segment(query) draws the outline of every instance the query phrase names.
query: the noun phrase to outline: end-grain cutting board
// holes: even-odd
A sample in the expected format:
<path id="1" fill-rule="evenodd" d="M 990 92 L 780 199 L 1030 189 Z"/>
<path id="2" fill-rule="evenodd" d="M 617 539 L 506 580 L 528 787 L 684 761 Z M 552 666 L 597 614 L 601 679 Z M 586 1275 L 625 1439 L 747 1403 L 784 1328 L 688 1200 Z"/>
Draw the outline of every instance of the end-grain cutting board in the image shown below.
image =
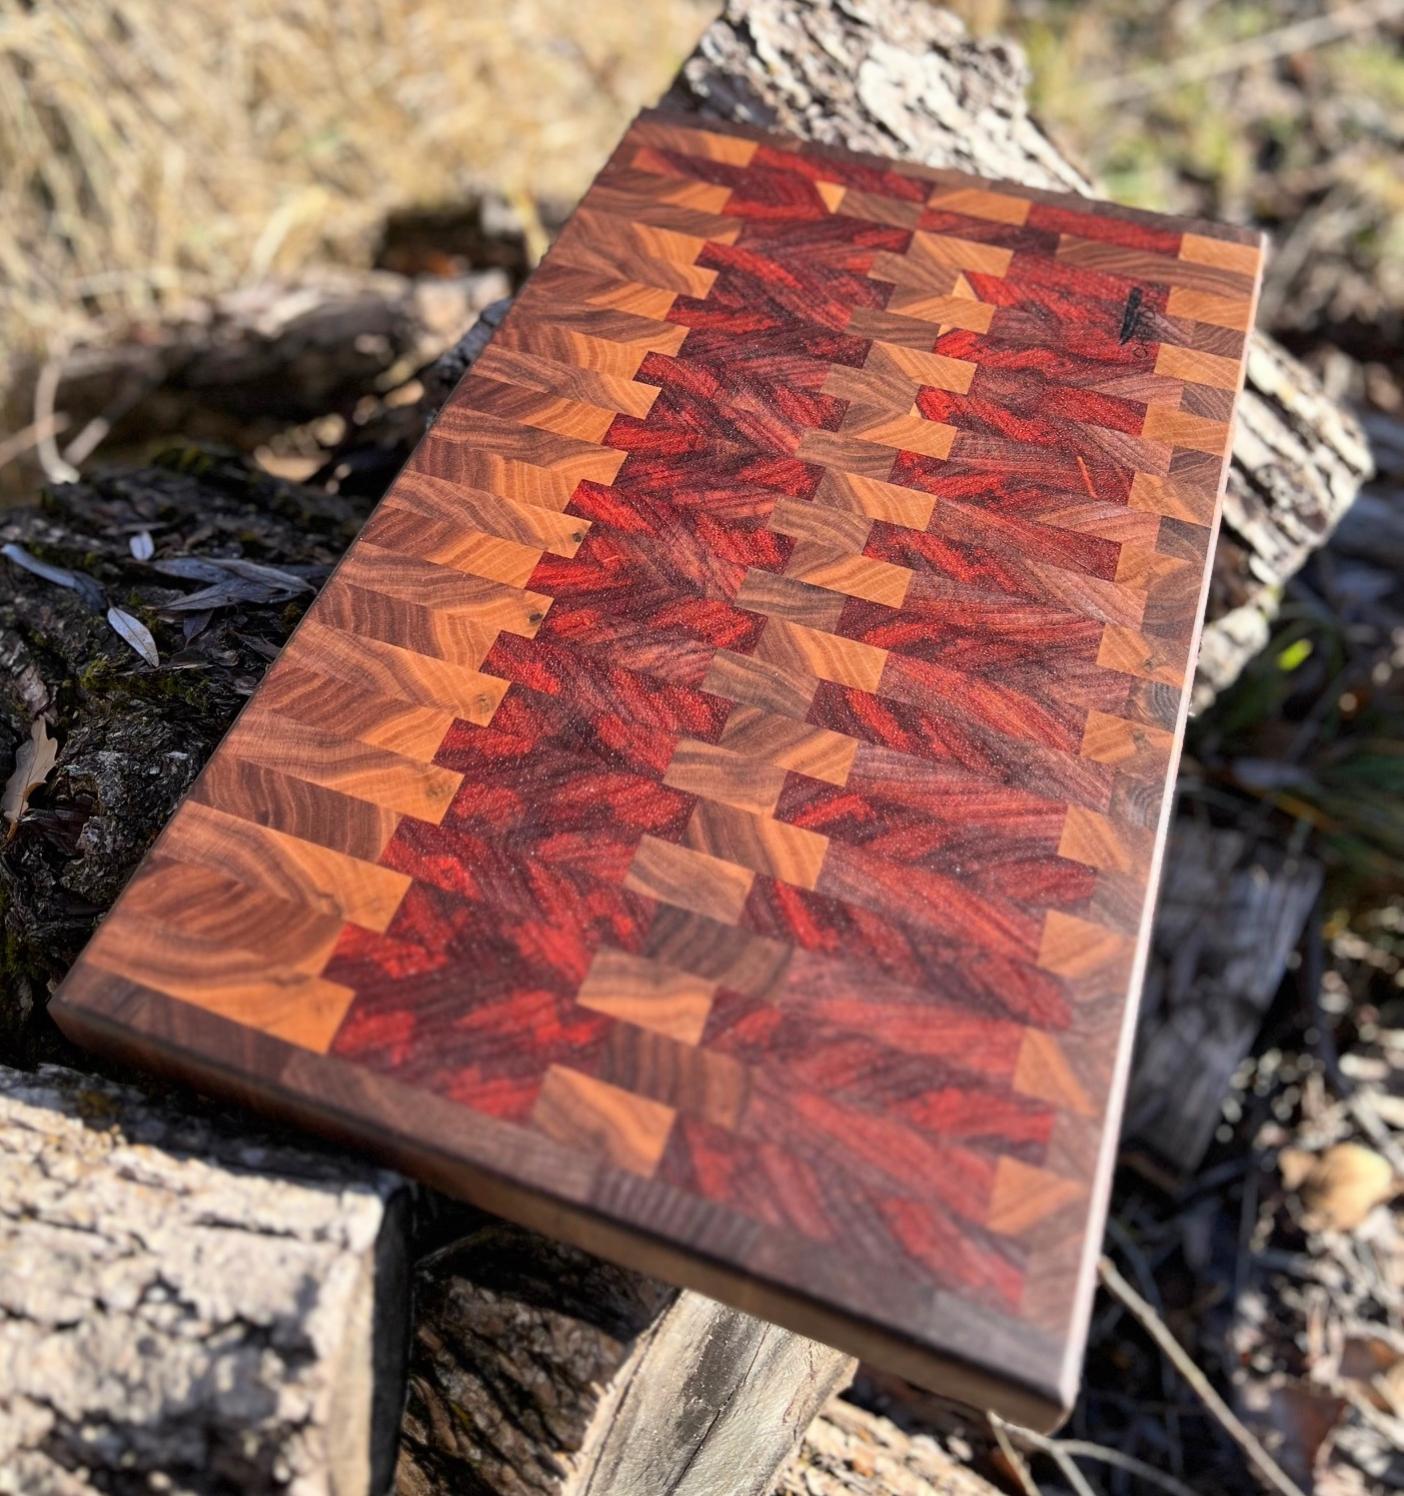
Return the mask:
<path id="1" fill-rule="evenodd" d="M 355 1140 L 495 1210 L 833 1342 L 958 1397 L 1046 1426 L 1075 1392 L 1156 873 L 1262 251 L 1257 236 L 650 113 L 636 123 L 309 613 L 59 993 L 53 1010 L 67 1032 Z"/>

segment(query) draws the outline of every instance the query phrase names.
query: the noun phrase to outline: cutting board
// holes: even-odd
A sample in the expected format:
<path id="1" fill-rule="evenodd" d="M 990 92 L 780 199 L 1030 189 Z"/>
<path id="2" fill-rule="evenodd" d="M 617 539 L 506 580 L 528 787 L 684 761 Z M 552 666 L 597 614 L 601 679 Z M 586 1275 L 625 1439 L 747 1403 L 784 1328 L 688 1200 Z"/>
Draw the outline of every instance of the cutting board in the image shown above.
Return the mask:
<path id="1" fill-rule="evenodd" d="M 492 1210 L 827 1341 L 959 1399 L 1048 1427 L 1075 1396 L 1150 916 L 1262 254 L 1260 236 L 659 113 L 640 116 L 301 624 L 52 1003 L 71 1036 L 350 1141 Z"/>

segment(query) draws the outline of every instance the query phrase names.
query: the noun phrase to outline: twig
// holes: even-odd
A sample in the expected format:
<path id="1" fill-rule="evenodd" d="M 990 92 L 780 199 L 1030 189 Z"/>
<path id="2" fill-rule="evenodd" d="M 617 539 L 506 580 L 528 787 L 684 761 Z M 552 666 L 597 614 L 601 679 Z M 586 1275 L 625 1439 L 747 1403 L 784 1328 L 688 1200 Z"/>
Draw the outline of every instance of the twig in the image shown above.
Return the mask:
<path id="1" fill-rule="evenodd" d="M 1014 1425 L 1006 1425 L 1009 1436 L 1032 1450 L 1045 1453 L 1056 1459 L 1061 1456 L 1070 1463 L 1073 1458 L 1090 1459 L 1125 1471 L 1174 1496 L 1198 1496 L 1192 1489 L 1174 1477 L 1158 1470 L 1146 1462 L 1095 1442 L 1075 1439 L 1062 1440 L 1054 1439 Z M 1060 1468 L 1066 1473 L 1068 1467 L 1059 1459 Z"/>
<path id="2" fill-rule="evenodd" d="M 1102 1257 L 1099 1262 L 1099 1276 L 1104 1287 L 1123 1304 L 1190 1385 L 1206 1408 L 1239 1446 L 1264 1479 L 1283 1496 L 1305 1496 L 1252 1432 L 1234 1413 L 1174 1336 L 1154 1309 L 1124 1278 L 1109 1259 Z"/>
<path id="3" fill-rule="evenodd" d="M 79 475 L 77 470 L 61 456 L 54 438 L 57 427 L 56 400 L 65 360 L 58 356 L 47 361 L 39 372 L 34 391 L 34 418 L 33 427 L 38 429 L 35 445 L 36 454 L 45 474 L 52 483 L 75 482 Z"/>
<path id="4" fill-rule="evenodd" d="M 1259 35 L 1215 48 L 1185 55 L 1166 65 L 1156 64 L 1122 75 L 1078 86 L 1083 105 L 1098 106 L 1112 104 L 1227 73 L 1339 41 L 1357 31 L 1382 24 L 1404 14 L 1404 0 L 1361 0 L 1333 12 L 1311 17 Z"/>
<path id="5" fill-rule="evenodd" d="M 986 1417 L 997 1444 L 1019 1482 L 1025 1496 L 1042 1496 L 1039 1488 L 1034 1480 L 1026 1462 L 1009 1436 L 1016 1426 L 1006 1424 L 1004 1420 L 992 1412 L 987 1412 Z"/>
<path id="6" fill-rule="evenodd" d="M 111 431 L 111 422 L 104 414 L 91 418 L 77 435 L 65 445 L 62 455 L 65 461 L 76 467 L 81 466 Z"/>
<path id="7" fill-rule="evenodd" d="M 1061 1444 L 1056 1441 L 1050 1441 L 1046 1452 L 1055 1462 L 1064 1478 L 1077 1496 L 1098 1496 L 1098 1494 L 1086 1479 Z"/>
<path id="8" fill-rule="evenodd" d="M 1142 1291 L 1158 1312 L 1164 1312 L 1153 1270 L 1131 1233 L 1113 1214 L 1107 1220 L 1108 1237 L 1115 1242 L 1133 1269 Z M 1173 1410 L 1175 1395 L 1171 1385 L 1172 1373 L 1161 1358 L 1157 1363 L 1158 1379 L 1162 1395 L 1171 1409 L 1165 1413 L 1164 1431 L 1170 1444 L 1176 1469 L 1183 1469 L 1183 1453 L 1181 1440 L 1179 1413 Z"/>
<path id="9" fill-rule="evenodd" d="M 0 443 L 0 468 L 4 466 L 42 442 L 47 437 L 53 437 L 66 428 L 70 421 L 65 414 L 52 412 L 43 420 L 37 420 L 22 428 Z"/>

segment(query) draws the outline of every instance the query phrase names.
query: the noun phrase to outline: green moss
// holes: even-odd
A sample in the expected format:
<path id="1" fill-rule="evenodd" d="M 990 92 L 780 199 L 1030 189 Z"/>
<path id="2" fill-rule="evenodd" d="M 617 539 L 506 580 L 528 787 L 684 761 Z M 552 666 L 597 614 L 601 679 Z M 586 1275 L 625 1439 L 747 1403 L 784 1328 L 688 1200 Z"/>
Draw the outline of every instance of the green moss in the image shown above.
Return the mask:
<path id="1" fill-rule="evenodd" d="M 217 455 L 209 449 L 195 444 L 183 444 L 162 449 L 153 460 L 155 466 L 176 472 L 199 476 L 207 474 L 218 459 Z"/>
<path id="2" fill-rule="evenodd" d="M 97 694 L 106 695 L 113 689 L 115 672 L 111 661 L 103 655 L 98 655 L 80 672 L 75 681 L 76 689 L 85 694 Z"/>

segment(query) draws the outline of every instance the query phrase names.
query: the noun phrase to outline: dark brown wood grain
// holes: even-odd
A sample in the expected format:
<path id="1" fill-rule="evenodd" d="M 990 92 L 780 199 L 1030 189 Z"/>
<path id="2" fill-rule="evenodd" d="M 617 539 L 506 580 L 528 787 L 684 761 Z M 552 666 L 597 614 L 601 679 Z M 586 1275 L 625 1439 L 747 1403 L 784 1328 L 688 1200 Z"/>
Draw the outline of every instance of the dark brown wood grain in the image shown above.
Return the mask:
<path id="1" fill-rule="evenodd" d="M 824 1338 L 956 1396 L 1046 1425 L 1070 1399 L 1077 1375 L 1148 921 L 1261 250 L 1255 236 L 654 114 L 635 123 L 475 369 L 457 390 L 54 1002 L 69 1032 L 336 1132 L 505 1214 Z"/>

